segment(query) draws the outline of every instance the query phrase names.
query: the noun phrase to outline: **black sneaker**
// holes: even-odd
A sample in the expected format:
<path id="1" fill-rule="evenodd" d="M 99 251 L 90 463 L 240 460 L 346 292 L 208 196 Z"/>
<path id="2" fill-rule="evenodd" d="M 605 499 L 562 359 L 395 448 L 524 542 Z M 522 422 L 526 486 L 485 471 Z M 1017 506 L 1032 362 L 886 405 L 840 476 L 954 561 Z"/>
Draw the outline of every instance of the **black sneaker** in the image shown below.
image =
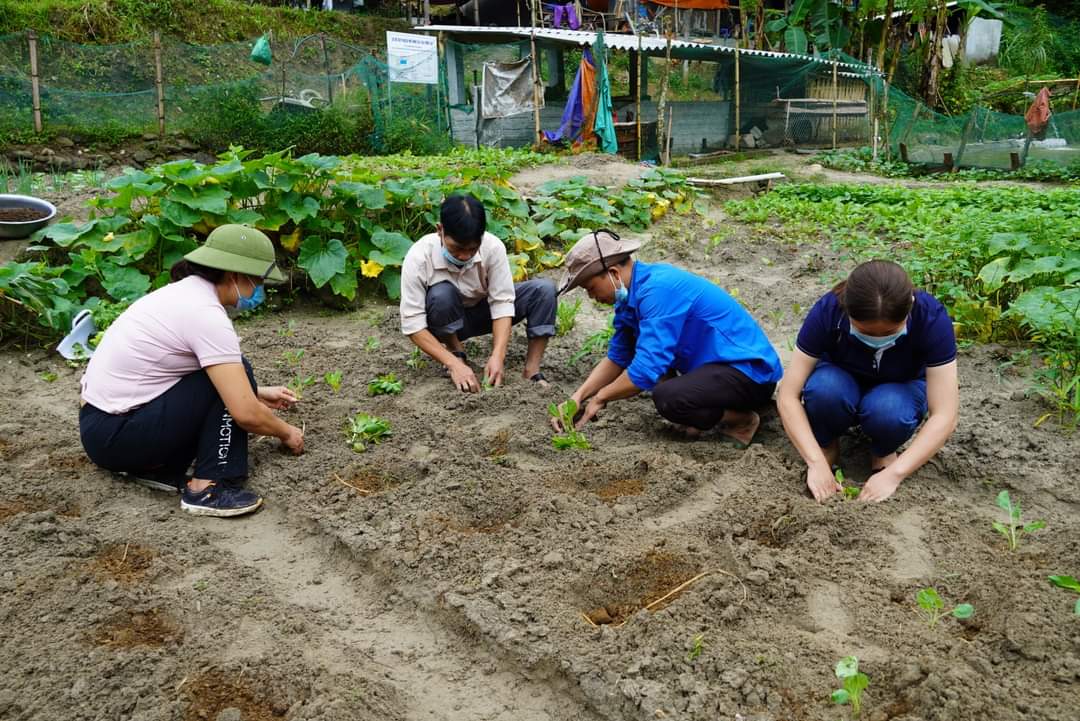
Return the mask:
<path id="1" fill-rule="evenodd" d="M 123 480 L 130 481 L 150 489 L 175 494 L 180 493 L 182 487 L 189 478 L 182 476 L 173 477 L 157 474 L 152 471 L 128 472 L 115 471 L 115 474 Z"/>
<path id="2" fill-rule="evenodd" d="M 255 511 L 261 506 L 263 499 L 255 493 L 239 488 L 231 488 L 212 483 L 200 492 L 194 492 L 185 486 L 181 498 L 181 509 L 191 514 L 218 517 L 231 517 L 247 514 Z"/>

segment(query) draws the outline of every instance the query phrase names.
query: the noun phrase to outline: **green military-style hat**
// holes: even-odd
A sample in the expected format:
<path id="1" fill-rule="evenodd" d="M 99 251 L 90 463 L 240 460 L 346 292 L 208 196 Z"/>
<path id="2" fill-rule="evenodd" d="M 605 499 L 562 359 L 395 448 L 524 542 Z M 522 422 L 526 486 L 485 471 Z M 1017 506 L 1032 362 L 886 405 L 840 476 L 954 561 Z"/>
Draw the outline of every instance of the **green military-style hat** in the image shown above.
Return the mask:
<path id="1" fill-rule="evenodd" d="M 244 225 L 234 224 L 226 224 L 218 227 L 211 232 L 202 246 L 183 256 L 188 260 L 210 268 L 241 273 L 275 282 L 283 282 L 286 278 L 277 265 L 272 241 L 261 231 Z"/>

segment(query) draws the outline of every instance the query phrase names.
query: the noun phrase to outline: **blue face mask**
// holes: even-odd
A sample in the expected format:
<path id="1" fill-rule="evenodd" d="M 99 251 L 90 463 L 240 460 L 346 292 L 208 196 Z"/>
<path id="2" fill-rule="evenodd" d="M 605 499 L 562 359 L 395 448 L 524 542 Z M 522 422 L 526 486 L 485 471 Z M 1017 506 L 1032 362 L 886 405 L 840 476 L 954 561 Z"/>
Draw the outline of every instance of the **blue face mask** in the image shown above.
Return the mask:
<path id="1" fill-rule="evenodd" d="M 239 311 L 243 312 L 253 310 L 263 303 L 265 299 L 265 293 L 263 284 L 255 285 L 251 295 L 246 297 L 240 294 L 238 287 L 234 280 L 234 286 L 237 291 L 237 300 L 234 307 Z"/>
<path id="2" fill-rule="evenodd" d="M 866 335 L 853 328 L 849 329 L 850 334 L 862 343 L 875 350 L 883 350 L 892 347 L 896 342 L 900 338 L 907 334 L 906 324 L 900 331 L 891 335 L 878 337 Z"/>
<path id="3" fill-rule="evenodd" d="M 455 257 L 449 252 L 445 246 L 442 246 L 442 255 L 446 261 L 458 269 L 464 269 L 470 266 L 475 262 L 476 256 L 475 254 L 467 260 L 461 260 Z"/>
<path id="4" fill-rule="evenodd" d="M 619 285 L 615 286 L 614 297 L 614 303 L 615 307 L 625 304 L 628 300 L 629 293 L 627 288 L 622 283 L 620 279 Z M 614 281 L 611 282 L 614 286 Z"/>

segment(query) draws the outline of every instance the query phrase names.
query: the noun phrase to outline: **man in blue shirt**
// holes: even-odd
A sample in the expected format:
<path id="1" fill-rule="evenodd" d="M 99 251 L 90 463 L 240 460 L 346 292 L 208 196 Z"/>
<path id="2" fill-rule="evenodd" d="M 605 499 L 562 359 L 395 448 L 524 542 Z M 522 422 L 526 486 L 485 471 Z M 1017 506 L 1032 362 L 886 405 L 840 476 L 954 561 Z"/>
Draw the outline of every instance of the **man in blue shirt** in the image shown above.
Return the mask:
<path id="1" fill-rule="evenodd" d="M 641 245 L 604 229 L 581 238 L 566 256 L 567 275 L 559 293 L 581 286 L 593 300 L 615 306 L 614 330 L 607 354 L 571 397 L 584 411 L 576 426 L 580 427 L 593 418 L 610 402 L 651 390 L 657 412 L 693 437 L 718 425 L 721 433 L 742 445 L 749 444 L 761 422 L 755 410 L 769 400 L 782 374 L 782 364 L 761 328 L 735 300 L 710 281 L 671 265 L 644 263 L 630 257 Z"/>

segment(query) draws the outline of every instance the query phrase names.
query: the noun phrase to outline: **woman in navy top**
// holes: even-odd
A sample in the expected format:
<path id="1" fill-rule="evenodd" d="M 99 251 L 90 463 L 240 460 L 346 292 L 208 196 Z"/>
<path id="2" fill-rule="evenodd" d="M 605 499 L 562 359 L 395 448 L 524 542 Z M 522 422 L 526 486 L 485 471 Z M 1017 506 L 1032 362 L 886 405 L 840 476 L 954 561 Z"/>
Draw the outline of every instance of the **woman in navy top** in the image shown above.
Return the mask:
<path id="1" fill-rule="evenodd" d="M 721 433 L 743 446 L 751 441 L 761 421 L 754 409 L 768 402 L 782 373 L 781 362 L 759 325 L 733 298 L 708 280 L 671 265 L 640 262 L 630 257 L 639 244 L 602 229 L 581 239 L 566 256 L 567 278 L 559 292 L 580 286 L 596 301 L 615 306 L 614 333 L 606 356 L 571 397 L 583 411 L 579 427 L 594 417 L 609 403 L 649 390 L 658 413 L 692 437 L 718 426 Z"/>
<path id="2" fill-rule="evenodd" d="M 831 470 L 839 455 L 839 436 L 857 424 L 871 440 L 871 474 L 858 499 L 878 502 L 892 495 L 901 482 L 941 449 L 956 427 L 959 402 L 955 338 L 952 323 L 943 305 L 928 293 L 915 290 L 904 268 L 892 262 L 877 260 L 862 264 L 813 306 L 798 334 L 797 347 L 778 394 L 778 408 L 786 432 L 807 464 L 807 486 L 819 502 L 841 489 Z M 899 456 L 897 451 L 913 434 L 929 410 L 929 418 L 910 446 Z"/>

